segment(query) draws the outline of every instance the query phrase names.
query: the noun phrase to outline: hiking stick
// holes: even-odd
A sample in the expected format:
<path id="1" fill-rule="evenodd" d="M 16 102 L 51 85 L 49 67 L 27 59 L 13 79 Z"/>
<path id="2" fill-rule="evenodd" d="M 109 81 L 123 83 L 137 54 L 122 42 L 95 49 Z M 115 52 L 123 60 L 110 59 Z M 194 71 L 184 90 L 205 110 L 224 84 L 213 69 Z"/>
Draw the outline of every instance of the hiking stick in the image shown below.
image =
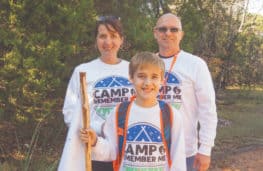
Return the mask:
<path id="1" fill-rule="evenodd" d="M 83 128 L 86 129 L 90 127 L 90 113 L 88 97 L 87 91 L 86 80 L 86 73 L 84 72 L 80 72 L 80 83 L 81 87 L 82 101 L 82 106 L 83 124 Z M 86 143 L 85 152 L 85 165 L 86 171 L 92 171 L 91 156 L 91 143 Z"/>

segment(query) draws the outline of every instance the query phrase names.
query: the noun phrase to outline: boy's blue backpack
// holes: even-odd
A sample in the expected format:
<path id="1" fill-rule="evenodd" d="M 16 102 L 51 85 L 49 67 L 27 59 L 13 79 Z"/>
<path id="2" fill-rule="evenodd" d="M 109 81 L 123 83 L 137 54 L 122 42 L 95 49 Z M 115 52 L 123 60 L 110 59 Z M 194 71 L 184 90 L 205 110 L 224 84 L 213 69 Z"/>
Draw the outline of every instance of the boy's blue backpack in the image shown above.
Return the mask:
<path id="1" fill-rule="evenodd" d="M 121 102 L 120 104 L 117 108 L 116 113 L 116 124 L 118 139 L 117 137 L 118 148 L 119 152 L 116 160 L 114 162 L 113 160 L 113 165 L 114 171 L 118 171 L 124 154 L 124 148 L 126 144 L 126 135 L 127 131 L 128 119 L 130 111 L 130 106 L 131 101 Z M 161 120 L 160 118 L 161 126 L 161 130 L 162 138 L 167 156 L 169 167 L 171 166 L 170 150 L 171 142 L 171 129 L 173 118 L 172 111 L 170 105 L 163 101 L 159 100 L 159 105 L 161 110 L 160 114 Z"/>

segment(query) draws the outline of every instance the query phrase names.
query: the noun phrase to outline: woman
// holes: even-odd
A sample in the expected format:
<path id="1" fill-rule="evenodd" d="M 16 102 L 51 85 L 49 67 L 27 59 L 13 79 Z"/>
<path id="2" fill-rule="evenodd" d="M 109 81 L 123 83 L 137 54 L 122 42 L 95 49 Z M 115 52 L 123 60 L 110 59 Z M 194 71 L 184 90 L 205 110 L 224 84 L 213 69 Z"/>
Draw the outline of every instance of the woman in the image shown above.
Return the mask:
<path id="1" fill-rule="evenodd" d="M 87 78 L 86 82 L 90 108 L 91 120 L 91 126 L 100 136 L 101 132 L 101 127 L 110 112 L 117 103 L 128 100 L 132 93 L 132 87 L 128 79 L 128 62 L 119 58 L 118 57 L 118 52 L 123 42 L 123 33 L 120 21 L 117 17 L 109 16 L 99 18 L 95 31 L 96 39 L 96 45 L 100 53 L 100 57 L 89 62 L 80 65 L 75 68 L 69 83 L 68 86 L 64 103 L 63 110 L 64 120 L 69 128 L 62 156 L 58 170 L 61 171 L 70 171 L 74 170 L 79 171 L 85 171 L 85 159 L 84 148 L 85 146 L 80 139 L 79 135 L 79 131 L 82 127 L 81 101 L 79 72 L 86 72 Z M 103 170 L 104 171 L 111 170 L 112 166 L 109 162 L 105 167 L 105 162 L 97 164 L 97 162 L 93 162 L 93 171 Z M 96 167 L 100 165 L 100 168 Z"/>

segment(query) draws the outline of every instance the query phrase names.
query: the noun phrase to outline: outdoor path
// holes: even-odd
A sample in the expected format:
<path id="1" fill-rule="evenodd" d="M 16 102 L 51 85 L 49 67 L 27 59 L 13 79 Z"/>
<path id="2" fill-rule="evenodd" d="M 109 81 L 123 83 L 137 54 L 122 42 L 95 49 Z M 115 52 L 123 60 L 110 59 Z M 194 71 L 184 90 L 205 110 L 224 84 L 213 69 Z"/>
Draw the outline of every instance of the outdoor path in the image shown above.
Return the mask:
<path id="1" fill-rule="evenodd" d="M 209 171 L 263 171 L 263 147 L 262 145 L 260 146 L 253 146 L 241 149 L 228 156 L 221 155 L 217 157 L 219 159 L 214 159 L 214 160 Z"/>

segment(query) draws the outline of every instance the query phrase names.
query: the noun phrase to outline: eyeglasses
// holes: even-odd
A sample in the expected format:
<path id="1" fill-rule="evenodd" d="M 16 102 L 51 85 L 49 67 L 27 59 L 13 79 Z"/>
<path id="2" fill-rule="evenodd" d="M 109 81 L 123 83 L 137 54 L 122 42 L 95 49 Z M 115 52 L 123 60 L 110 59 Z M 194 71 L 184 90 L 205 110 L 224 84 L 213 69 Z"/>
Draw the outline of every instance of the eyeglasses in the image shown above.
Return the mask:
<path id="1" fill-rule="evenodd" d="M 97 19 L 98 22 L 103 22 L 107 20 L 119 20 L 120 22 L 120 17 L 114 16 L 99 16 Z"/>
<path id="2" fill-rule="evenodd" d="M 176 27 L 170 27 L 172 28 L 164 27 L 158 27 L 155 29 L 162 33 L 166 33 L 169 29 L 171 31 L 169 32 L 175 33 L 180 32 L 178 31 L 182 30 Z"/>

